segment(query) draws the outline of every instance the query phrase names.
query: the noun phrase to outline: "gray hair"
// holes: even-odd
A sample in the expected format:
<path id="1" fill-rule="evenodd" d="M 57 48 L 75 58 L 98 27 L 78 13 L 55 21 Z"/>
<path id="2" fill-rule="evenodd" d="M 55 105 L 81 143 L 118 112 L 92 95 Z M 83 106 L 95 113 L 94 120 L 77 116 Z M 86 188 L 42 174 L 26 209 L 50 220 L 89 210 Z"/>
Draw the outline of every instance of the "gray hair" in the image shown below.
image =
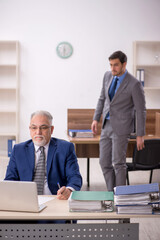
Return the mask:
<path id="1" fill-rule="evenodd" d="M 37 111 L 31 114 L 31 117 L 30 119 L 31 121 L 33 117 L 37 115 L 41 115 L 46 116 L 52 126 L 52 122 L 53 118 L 51 114 L 47 111 L 39 110 L 41 111 Z"/>

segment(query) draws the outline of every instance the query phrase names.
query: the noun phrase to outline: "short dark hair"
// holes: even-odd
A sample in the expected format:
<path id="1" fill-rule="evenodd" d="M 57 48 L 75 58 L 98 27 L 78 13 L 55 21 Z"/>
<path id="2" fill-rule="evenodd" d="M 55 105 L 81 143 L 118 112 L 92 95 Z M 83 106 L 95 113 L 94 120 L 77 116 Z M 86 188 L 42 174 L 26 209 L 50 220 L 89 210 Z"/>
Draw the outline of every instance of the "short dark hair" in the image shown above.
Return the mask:
<path id="1" fill-rule="evenodd" d="M 111 60 L 119 58 L 117 59 L 119 59 L 121 63 L 127 62 L 127 58 L 126 54 L 121 51 L 117 51 L 113 53 L 112 53 L 108 59 Z"/>

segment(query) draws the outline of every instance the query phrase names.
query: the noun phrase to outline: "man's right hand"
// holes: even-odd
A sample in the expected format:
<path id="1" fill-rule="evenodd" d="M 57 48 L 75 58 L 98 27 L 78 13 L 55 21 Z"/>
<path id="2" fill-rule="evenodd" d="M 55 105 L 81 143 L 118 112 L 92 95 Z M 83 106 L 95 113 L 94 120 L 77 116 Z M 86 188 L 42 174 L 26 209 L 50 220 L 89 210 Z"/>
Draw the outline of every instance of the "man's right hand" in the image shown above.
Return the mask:
<path id="1" fill-rule="evenodd" d="M 95 120 L 92 122 L 91 129 L 93 133 L 93 134 L 97 134 L 98 126 L 98 121 Z"/>

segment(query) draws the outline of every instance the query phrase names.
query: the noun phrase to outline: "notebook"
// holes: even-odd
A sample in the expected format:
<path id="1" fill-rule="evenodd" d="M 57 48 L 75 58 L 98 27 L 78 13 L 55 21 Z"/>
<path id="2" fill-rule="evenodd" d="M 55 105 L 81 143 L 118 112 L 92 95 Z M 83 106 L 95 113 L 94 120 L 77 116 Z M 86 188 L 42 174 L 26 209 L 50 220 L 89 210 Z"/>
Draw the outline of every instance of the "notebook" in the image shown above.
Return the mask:
<path id="1" fill-rule="evenodd" d="M 0 210 L 9 211 L 14 211 L 33 212 L 39 212 L 46 207 L 44 204 L 40 205 L 38 203 L 37 186 L 35 182 L 15 181 L 0 181 Z"/>

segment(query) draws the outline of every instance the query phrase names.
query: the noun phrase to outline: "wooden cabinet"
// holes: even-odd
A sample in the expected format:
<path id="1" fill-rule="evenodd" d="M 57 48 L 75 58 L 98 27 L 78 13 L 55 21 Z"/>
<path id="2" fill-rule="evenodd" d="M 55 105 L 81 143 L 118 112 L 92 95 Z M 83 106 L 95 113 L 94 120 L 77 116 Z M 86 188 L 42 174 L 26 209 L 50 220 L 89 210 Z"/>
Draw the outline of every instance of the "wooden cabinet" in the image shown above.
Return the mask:
<path id="1" fill-rule="evenodd" d="M 137 70 L 142 70 L 142 72 L 144 75 L 144 90 L 155 90 L 159 89 L 160 91 L 160 41 L 135 41 L 133 44 L 133 68 L 134 76 L 137 77 Z"/>
<path id="2" fill-rule="evenodd" d="M 158 112 L 156 112 L 156 119 L 155 130 L 155 134 L 158 136 L 160 136 L 160 113 Z"/>
<path id="3" fill-rule="evenodd" d="M 18 91 L 19 87 L 19 45 L 18 41 L 0 41 L 0 159 L 2 159 L 7 158 L 8 154 L 8 141 L 9 139 L 13 139 L 17 142 L 18 142 L 19 124 L 18 120 L 19 118 L 19 95 Z"/>

